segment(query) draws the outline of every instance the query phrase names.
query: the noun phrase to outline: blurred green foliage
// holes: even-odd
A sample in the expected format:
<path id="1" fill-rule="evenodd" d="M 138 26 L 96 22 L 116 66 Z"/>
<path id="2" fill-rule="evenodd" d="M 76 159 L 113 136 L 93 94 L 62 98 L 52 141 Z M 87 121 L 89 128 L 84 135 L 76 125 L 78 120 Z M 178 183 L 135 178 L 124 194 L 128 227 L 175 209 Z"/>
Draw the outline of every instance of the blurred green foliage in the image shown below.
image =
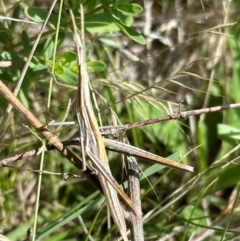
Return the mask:
<path id="1" fill-rule="evenodd" d="M 211 31 L 207 30 L 220 24 L 239 21 L 238 1 L 211 2 L 207 1 L 154 1 L 149 12 L 147 1 L 70 0 L 63 3 L 64 7 L 60 13 L 60 2 L 55 6 L 28 68 L 18 96 L 25 106 L 63 140 L 77 136 L 79 132 L 77 125 L 49 125 L 56 122 L 70 122 L 76 120 L 73 103 L 78 75 L 76 53 L 69 11 L 71 7 L 80 30 L 80 4 L 84 4 L 87 59 L 87 65 L 91 80 L 92 96 L 96 99 L 95 110 L 101 125 L 113 125 L 144 120 L 187 110 L 240 102 L 239 23 L 230 28 L 221 28 Z M 174 240 L 187 240 L 200 234 L 209 228 L 213 231 L 206 240 L 233 240 L 239 238 L 239 231 L 235 228 L 238 217 L 239 169 L 239 109 L 229 111 L 209 114 L 205 118 L 196 116 L 185 120 L 171 121 L 134 129 L 125 133 L 131 144 L 162 156 L 168 156 L 173 153 L 169 158 L 177 160 L 184 155 L 183 162 L 195 167 L 195 173 L 191 174 L 140 161 L 141 175 L 142 205 L 145 216 L 144 227 L 145 236 L 156 240 L 172 235 Z M 44 169 L 52 174 L 44 174 L 41 193 L 37 235 L 38 240 L 85 240 L 86 236 L 78 219 L 80 214 L 95 240 L 113 239 L 117 236 L 115 228 L 107 229 L 106 208 L 100 209 L 105 200 L 95 186 L 84 177 L 64 179 L 66 173 L 75 173 L 76 169 L 56 152 L 45 153 Z M 5 4 L 1 1 L 1 15 L 10 17 L 15 20 L 0 19 L 0 32 L 1 62 L 12 61 L 12 65 L 5 68 L 0 66 L 0 79 L 13 90 L 16 85 L 52 3 L 36 1 L 22 1 Z M 27 239 L 27 230 L 32 228 L 38 175 L 40 157 L 36 156 L 11 163 L 11 167 L 1 167 L 0 176 L 0 232 L 7 236 L 13 241 Z M 0 160 L 18 153 L 38 148 L 42 143 L 32 134 L 24 120 L 16 111 L 12 111 L 5 136 L 0 143 Z M 120 155 L 109 153 L 111 169 L 119 183 L 123 182 L 121 162 L 124 158 Z M 0 115 L 4 115 L 7 105 L 6 101 L 0 96 Z M 71 147 L 75 152 L 81 155 L 78 147 Z M 202 105 L 210 94 L 206 106 Z M 58 28 L 58 17 L 61 13 L 60 24 Z M 52 105 L 47 105 L 49 95 Z M 184 100 L 182 110 L 178 105 Z M 53 89 L 49 86 L 53 80 Z M 93 225 L 94 217 L 97 222 Z"/>

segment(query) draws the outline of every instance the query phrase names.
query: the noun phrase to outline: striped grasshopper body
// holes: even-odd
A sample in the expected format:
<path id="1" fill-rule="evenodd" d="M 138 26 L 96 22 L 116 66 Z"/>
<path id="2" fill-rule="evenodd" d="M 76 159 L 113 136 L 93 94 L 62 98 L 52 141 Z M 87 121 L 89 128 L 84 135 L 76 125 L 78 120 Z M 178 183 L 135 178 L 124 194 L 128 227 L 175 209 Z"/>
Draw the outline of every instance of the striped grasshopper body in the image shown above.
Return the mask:
<path id="1" fill-rule="evenodd" d="M 77 94 L 76 109 L 77 117 L 80 128 L 80 139 L 83 156 L 83 163 L 85 160 L 85 155 L 88 157 L 93 167 L 96 171 L 106 199 L 112 217 L 124 241 L 128 241 L 127 234 L 127 230 L 122 208 L 118 198 L 117 191 L 132 210 L 134 210 L 133 204 L 131 200 L 119 186 L 112 176 L 108 161 L 108 159 L 104 144 L 93 109 L 89 89 L 89 78 L 85 61 L 84 29 L 83 16 L 83 9 L 81 5 L 81 40 L 78 36 L 76 26 L 72 12 L 70 11 L 73 23 L 76 41 L 79 69 L 79 77 Z M 84 162 L 83 168 L 87 165 Z"/>

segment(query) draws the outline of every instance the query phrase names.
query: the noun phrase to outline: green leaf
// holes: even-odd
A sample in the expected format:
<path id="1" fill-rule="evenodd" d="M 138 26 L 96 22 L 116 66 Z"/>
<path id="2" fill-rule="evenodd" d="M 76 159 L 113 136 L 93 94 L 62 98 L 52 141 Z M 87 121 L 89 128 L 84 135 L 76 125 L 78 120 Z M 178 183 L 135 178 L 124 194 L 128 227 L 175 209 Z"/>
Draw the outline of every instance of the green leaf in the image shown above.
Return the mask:
<path id="1" fill-rule="evenodd" d="M 10 35 L 11 33 L 10 34 L 11 31 L 3 26 L 3 25 L 0 21 L 0 42 L 5 44 L 8 45 L 12 42 L 10 41 L 11 39 Z"/>
<path id="2" fill-rule="evenodd" d="M 78 80 L 78 75 L 72 71 L 68 68 L 62 67 L 64 66 L 60 67 L 61 66 L 57 64 L 56 63 L 55 68 L 61 73 L 55 72 L 55 74 L 60 80 L 66 84 L 72 85 L 76 85 L 76 84 Z M 61 68 L 61 72 L 60 70 Z"/>
<path id="3" fill-rule="evenodd" d="M 57 63 L 54 65 L 54 68 L 55 74 L 62 75 L 64 74 L 64 70 L 61 64 Z"/>
<path id="4" fill-rule="evenodd" d="M 5 60 L 16 60 L 17 59 L 17 55 L 16 52 L 8 51 L 4 51 L 1 53 L 1 57 Z"/>
<path id="5" fill-rule="evenodd" d="M 234 140 L 240 140 L 240 129 L 232 127 L 232 126 L 225 124 L 219 124 L 217 125 L 218 137 L 221 139 L 231 144 L 235 144 L 237 142 Z"/>
<path id="6" fill-rule="evenodd" d="M 105 63 L 104 63 L 100 61 L 90 61 L 92 62 L 88 62 L 87 65 L 87 69 L 89 73 L 94 72 L 99 72 L 103 71 L 106 67 Z"/>
<path id="7" fill-rule="evenodd" d="M 21 6 L 20 4 L 16 4 L 13 9 L 12 16 L 10 17 L 17 19 L 21 19 L 20 15 L 21 13 Z M 12 30 L 18 28 L 18 23 L 15 21 L 11 21 L 11 23 L 9 27 L 8 25 L 9 29 L 10 29 Z"/>
<path id="8" fill-rule="evenodd" d="M 21 101 L 26 108 L 29 109 L 29 103 L 24 91 L 22 90 L 21 89 L 19 94 Z"/>
<path id="9" fill-rule="evenodd" d="M 88 32 L 93 33 L 99 33 L 108 32 L 119 31 L 119 27 L 115 24 L 115 22 L 104 13 L 100 13 L 98 14 L 92 15 L 88 17 L 86 17 L 85 21 L 85 25 Z M 128 26 L 131 26 L 133 22 L 133 18 L 128 16 L 128 17 L 125 16 L 121 14 L 121 22 Z"/>
<path id="10" fill-rule="evenodd" d="M 46 62 L 42 60 L 40 60 L 35 57 L 33 57 L 31 61 L 30 66 L 34 71 L 39 71 L 43 70 L 47 68 Z"/>
<path id="11" fill-rule="evenodd" d="M 203 225 L 207 225 L 207 222 L 205 218 L 202 218 L 206 216 L 205 215 L 202 209 L 201 209 L 197 207 L 195 207 L 191 205 L 186 205 L 181 212 L 182 216 L 187 220 L 191 220 L 195 222 L 194 223 Z M 194 213 L 193 211 L 194 209 Z"/>
<path id="12" fill-rule="evenodd" d="M 116 24 L 122 32 L 132 39 L 134 41 L 142 45 L 145 45 L 146 43 L 146 41 L 143 36 L 136 31 L 134 29 L 120 23 L 116 23 Z"/>
<path id="13" fill-rule="evenodd" d="M 109 9 L 108 4 L 105 0 L 101 0 L 101 2 L 103 5 L 105 9 L 104 10 L 105 15 L 113 22 L 114 22 L 123 33 L 129 37 L 134 41 L 142 45 L 146 45 L 146 41 L 142 35 L 137 32 L 137 31 L 130 27 L 129 26 L 131 25 L 126 25 L 122 20 L 124 15 L 119 11 L 115 9 Z"/>
<path id="14" fill-rule="evenodd" d="M 84 5 L 87 9 L 88 11 L 92 11 L 93 10 L 98 6 L 99 2 L 98 0 L 90 0 L 92 1 L 87 0 L 86 2 L 85 0 L 85 5 Z"/>
<path id="15" fill-rule="evenodd" d="M 25 53 L 29 53 L 31 49 L 31 45 L 27 34 L 25 30 L 23 30 L 22 33 L 22 42 L 24 50 Z"/>
<path id="16" fill-rule="evenodd" d="M 53 53 L 54 46 L 54 42 L 52 38 L 48 38 L 50 39 L 47 39 L 44 45 L 43 50 L 44 51 L 43 54 L 45 59 L 48 60 L 50 59 Z"/>
<path id="17" fill-rule="evenodd" d="M 33 21 L 38 22 L 44 22 L 47 17 L 48 13 L 48 11 L 38 8 L 30 7 L 26 7 L 24 10 L 26 16 L 33 20 Z M 49 22 L 48 22 L 53 29 L 55 29 L 56 24 L 57 26 L 57 21 L 58 19 L 56 15 L 51 14 L 50 19 L 49 17 Z"/>
<path id="18" fill-rule="evenodd" d="M 239 85 L 240 62 L 239 54 L 240 50 L 240 40 L 239 42 L 240 35 L 240 31 L 239 24 L 237 24 L 232 30 L 230 34 L 232 34 L 233 38 L 229 38 L 228 41 L 231 52 L 232 60 L 232 67 L 231 65 L 232 70 L 229 79 L 232 80 L 228 82 L 229 86 L 228 87 L 228 91 L 230 99 L 232 103 L 236 103 L 240 102 Z M 240 124 L 239 120 L 240 116 L 240 112 L 239 109 L 230 109 L 228 112 L 227 116 L 226 123 L 230 125 L 234 125 L 236 127 L 240 128 Z"/>
<path id="19" fill-rule="evenodd" d="M 26 230 L 28 230 L 32 225 L 32 221 L 33 220 L 29 219 L 30 220 L 24 223 L 21 223 L 21 225 L 19 225 L 14 229 L 10 231 L 7 235 L 10 240 L 12 241 L 19 240 L 26 235 Z"/>
<path id="20" fill-rule="evenodd" d="M 239 176 L 240 171 L 240 167 L 239 163 L 233 163 L 224 168 L 219 172 L 218 179 L 214 187 L 214 189 L 215 191 L 225 189 L 229 187 L 233 186 L 239 182 L 240 180 L 240 174 Z"/>
<path id="21" fill-rule="evenodd" d="M 198 125 L 198 134 L 197 136 L 198 140 L 198 144 L 201 146 L 198 149 L 199 155 L 199 159 L 197 164 L 198 166 L 198 170 L 201 171 L 205 170 L 205 169 L 207 165 L 206 159 L 207 161 L 207 155 L 208 151 L 207 149 L 208 145 L 207 140 L 207 127 L 205 123 L 206 122 L 199 122 Z"/>
<path id="22" fill-rule="evenodd" d="M 62 66 L 63 64 L 64 66 L 72 62 L 77 60 L 76 55 L 76 53 L 69 51 L 70 52 L 66 52 L 59 56 L 58 55 L 57 61 L 62 62 Z"/>
<path id="23" fill-rule="evenodd" d="M 123 14 L 128 15 L 136 15 L 143 11 L 142 7 L 141 6 L 137 4 L 125 3 L 120 3 L 119 5 L 118 3 L 117 9 L 123 13 Z"/>

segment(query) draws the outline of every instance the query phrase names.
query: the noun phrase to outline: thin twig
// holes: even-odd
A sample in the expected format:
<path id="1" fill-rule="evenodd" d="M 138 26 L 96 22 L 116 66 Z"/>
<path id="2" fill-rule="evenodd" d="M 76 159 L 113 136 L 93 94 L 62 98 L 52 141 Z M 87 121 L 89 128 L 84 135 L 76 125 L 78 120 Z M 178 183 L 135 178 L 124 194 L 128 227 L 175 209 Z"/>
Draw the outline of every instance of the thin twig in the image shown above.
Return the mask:
<path id="1" fill-rule="evenodd" d="M 102 135 L 114 134 L 120 132 L 129 130 L 135 128 L 144 126 L 172 120 L 184 119 L 190 116 L 205 114 L 224 110 L 235 109 L 240 108 L 240 103 L 235 103 L 237 104 L 232 104 L 221 106 L 212 107 L 208 108 L 193 110 L 188 111 L 184 111 L 180 113 L 179 112 L 164 116 L 136 122 L 123 125 L 113 126 L 109 127 L 109 126 L 104 127 L 100 127 L 100 128 Z"/>
<path id="2" fill-rule="evenodd" d="M 225 105 L 221 106 L 217 106 L 208 108 L 185 111 L 178 112 L 171 114 L 166 115 L 161 117 L 153 118 L 141 121 L 131 123 L 122 125 L 106 126 L 99 127 L 100 131 L 102 135 L 113 135 L 119 132 L 121 132 L 126 131 L 131 129 L 145 126 L 163 122 L 171 120 L 186 119 L 187 117 L 199 115 L 204 114 L 213 113 L 219 111 L 227 110 L 232 109 L 236 109 L 240 108 L 240 103 L 236 103 L 234 104 Z M 48 125 L 72 125 L 76 124 L 73 120 L 72 122 L 66 123 L 59 122 L 57 123 L 52 123 Z"/>

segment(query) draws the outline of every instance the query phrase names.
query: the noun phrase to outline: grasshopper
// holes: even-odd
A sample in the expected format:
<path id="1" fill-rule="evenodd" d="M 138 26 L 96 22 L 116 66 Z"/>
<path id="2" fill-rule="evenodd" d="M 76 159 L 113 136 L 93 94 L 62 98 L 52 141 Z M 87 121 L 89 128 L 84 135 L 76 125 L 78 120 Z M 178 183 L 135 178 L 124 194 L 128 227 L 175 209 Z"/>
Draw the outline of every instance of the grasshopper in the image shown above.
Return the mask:
<path id="1" fill-rule="evenodd" d="M 79 76 L 77 93 L 76 106 L 77 119 L 80 127 L 80 141 L 82 150 L 83 168 L 82 172 L 86 167 L 86 156 L 88 157 L 93 167 L 96 171 L 99 180 L 106 198 L 109 209 L 113 219 L 124 241 L 128 241 L 127 234 L 127 230 L 122 207 L 118 198 L 117 192 L 121 195 L 130 208 L 134 211 L 133 203 L 131 200 L 119 186 L 112 176 L 105 147 L 92 106 L 89 87 L 89 79 L 85 59 L 85 47 L 84 24 L 84 19 L 83 8 L 81 4 L 81 39 L 78 34 L 73 14 L 70 10 L 70 12 L 73 24 L 77 49 L 78 62 L 79 68 Z"/>

